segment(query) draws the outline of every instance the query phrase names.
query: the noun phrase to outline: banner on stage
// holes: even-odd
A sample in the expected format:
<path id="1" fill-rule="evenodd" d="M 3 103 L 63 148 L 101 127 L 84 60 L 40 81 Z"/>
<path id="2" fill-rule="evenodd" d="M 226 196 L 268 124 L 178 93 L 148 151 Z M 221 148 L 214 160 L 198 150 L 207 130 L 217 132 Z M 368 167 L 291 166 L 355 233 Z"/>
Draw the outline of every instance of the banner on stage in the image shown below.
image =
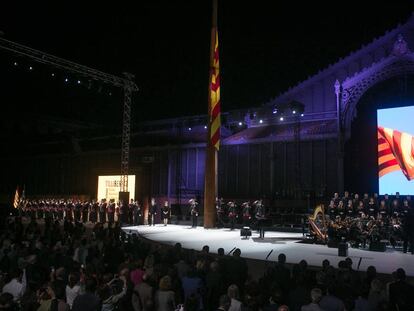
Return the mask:
<path id="1" fill-rule="evenodd" d="M 121 175 L 112 175 L 110 176 L 98 176 L 98 183 L 97 198 L 98 200 L 105 199 L 108 201 L 112 199 L 116 202 L 119 200 L 120 184 Z M 133 199 L 135 198 L 135 175 L 128 175 L 128 190 L 130 198 Z"/>

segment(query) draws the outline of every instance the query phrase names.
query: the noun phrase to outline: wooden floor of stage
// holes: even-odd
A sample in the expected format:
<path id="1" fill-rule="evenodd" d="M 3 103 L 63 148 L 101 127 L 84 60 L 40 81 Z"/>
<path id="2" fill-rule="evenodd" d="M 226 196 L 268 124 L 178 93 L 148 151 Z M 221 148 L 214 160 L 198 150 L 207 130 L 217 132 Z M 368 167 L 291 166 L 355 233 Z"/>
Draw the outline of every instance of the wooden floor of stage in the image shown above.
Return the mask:
<path id="1" fill-rule="evenodd" d="M 218 248 L 223 248 L 226 254 L 236 247 L 240 249 L 243 257 L 251 259 L 264 260 L 270 254 L 268 261 L 275 261 L 280 253 L 284 253 L 287 258 L 287 263 L 295 264 L 304 258 L 308 263 L 308 265 L 320 267 L 324 259 L 328 259 L 333 266 L 337 267 L 339 261 L 345 258 L 338 256 L 338 249 L 334 248 L 329 248 L 323 245 L 299 243 L 303 238 L 302 233 L 280 232 L 266 232 L 264 239 L 259 239 L 258 233 L 252 231 L 252 237 L 248 239 L 242 239 L 240 236 L 240 230 L 220 229 L 205 229 L 202 227 L 192 228 L 187 225 L 171 225 L 165 226 L 161 224 L 153 226 L 131 226 L 121 228 L 128 233 L 135 233 L 144 238 L 153 241 L 169 245 L 173 245 L 178 242 L 181 243 L 182 247 L 188 249 L 201 250 L 204 245 L 209 245 L 211 253 L 217 253 Z M 375 266 L 378 273 L 390 274 L 398 268 L 403 268 L 408 276 L 414 276 L 414 255 L 402 253 L 400 250 L 395 250 L 391 248 L 387 248 L 386 252 L 377 252 L 359 249 L 349 248 L 348 255 L 353 261 L 353 268 L 356 270 L 365 271 L 371 265 Z"/>

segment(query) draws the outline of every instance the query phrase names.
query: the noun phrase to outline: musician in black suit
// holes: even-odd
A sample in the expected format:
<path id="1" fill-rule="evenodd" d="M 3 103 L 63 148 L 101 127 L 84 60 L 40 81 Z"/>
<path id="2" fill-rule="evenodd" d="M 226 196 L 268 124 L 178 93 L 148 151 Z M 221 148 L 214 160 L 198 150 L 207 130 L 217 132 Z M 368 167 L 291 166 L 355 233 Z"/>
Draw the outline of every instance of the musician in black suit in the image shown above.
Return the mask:
<path id="1" fill-rule="evenodd" d="M 190 212 L 192 219 L 192 228 L 196 228 L 197 226 L 199 212 L 198 207 L 198 203 L 196 199 L 194 198 L 193 198 L 189 200 L 190 206 Z"/>
<path id="2" fill-rule="evenodd" d="M 254 204 L 256 207 L 256 212 L 255 217 L 256 217 L 259 234 L 260 239 L 261 238 L 264 238 L 264 232 L 263 223 L 266 217 L 265 208 L 262 202 L 262 200 L 258 200 L 254 202 Z"/>
<path id="3" fill-rule="evenodd" d="M 141 225 L 142 214 L 140 202 L 136 201 L 134 203 L 134 225 Z"/>
<path id="4" fill-rule="evenodd" d="M 157 213 L 157 207 L 156 203 L 155 198 L 151 198 L 151 203 L 149 208 L 148 217 L 148 225 L 151 226 L 151 225 L 155 226 L 155 217 Z"/>
<path id="5" fill-rule="evenodd" d="M 236 206 L 235 202 L 231 201 L 227 203 L 228 207 L 228 217 L 231 231 L 232 230 L 234 230 L 236 221 L 238 216 L 237 210 L 237 206 Z"/>
<path id="6" fill-rule="evenodd" d="M 414 211 L 412 208 L 408 208 L 406 213 L 404 213 L 402 225 L 403 237 L 403 252 L 406 253 L 408 249 L 408 244 L 409 246 L 409 250 L 413 255 L 414 253 Z"/>
<path id="7" fill-rule="evenodd" d="M 224 206 L 223 198 L 219 198 L 221 199 L 216 198 L 216 207 L 217 223 L 217 227 L 219 228 L 223 228 L 224 226 Z"/>

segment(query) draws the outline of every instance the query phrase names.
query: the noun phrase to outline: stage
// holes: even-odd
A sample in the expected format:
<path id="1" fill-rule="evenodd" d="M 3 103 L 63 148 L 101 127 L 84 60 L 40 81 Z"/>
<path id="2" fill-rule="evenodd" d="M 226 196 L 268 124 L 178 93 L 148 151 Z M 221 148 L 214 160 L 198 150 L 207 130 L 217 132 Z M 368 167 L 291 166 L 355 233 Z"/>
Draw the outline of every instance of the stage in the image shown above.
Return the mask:
<path id="1" fill-rule="evenodd" d="M 192 228 L 187 225 L 170 225 L 166 226 L 159 224 L 153 226 L 137 226 L 123 227 L 122 229 L 128 233 L 136 233 L 142 238 L 168 245 L 173 245 L 178 242 L 181 243 L 183 248 L 190 249 L 201 250 L 204 245 L 209 245 L 211 253 L 217 253 L 217 249 L 222 247 L 227 255 L 234 247 L 240 248 L 243 257 L 251 259 L 261 260 L 265 261 L 269 253 L 273 250 L 267 260 L 276 262 L 278 254 L 282 253 L 286 254 L 287 259 L 287 263 L 297 263 L 304 258 L 308 263 L 308 265 L 320 267 L 324 259 L 328 259 L 333 266 L 337 267 L 339 261 L 345 258 L 338 256 L 338 249 L 332 248 L 322 245 L 299 243 L 302 238 L 302 233 L 280 232 L 266 232 L 264 239 L 258 239 L 259 235 L 254 230 L 250 239 L 242 239 L 240 236 L 240 230 L 220 229 L 205 229 L 202 227 Z M 348 255 L 353 261 L 353 268 L 357 271 L 359 262 L 361 258 L 359 269 L 361 271 L 366 271 L 367 267 L 372 265 L 376 267 L 378 273 L 390 274 L 398 268 L 403 268 L 408 276 L 414 276 L 414 267 L 413 263 L 414 255 L 402 253 L 400 250 L 394 250 L 388 247 L 386 252 L 376 252 L 358 249 L 349 248 Z"/>

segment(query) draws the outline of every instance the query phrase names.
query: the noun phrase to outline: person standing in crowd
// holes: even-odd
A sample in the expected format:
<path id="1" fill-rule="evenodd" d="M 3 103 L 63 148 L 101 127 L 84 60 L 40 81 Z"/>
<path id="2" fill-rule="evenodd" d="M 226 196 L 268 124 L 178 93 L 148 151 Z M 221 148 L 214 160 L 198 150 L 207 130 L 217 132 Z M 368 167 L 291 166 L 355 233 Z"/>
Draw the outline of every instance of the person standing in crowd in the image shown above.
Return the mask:
<path id="1" fill-rule="evenodd" d="M 163 277 L 162 277 L 159 282 L 159 289 L 155 294 L 155 310 L 158 311 L 174 311 L 176 306 L 175 299 L 175 294 L 173 290 L 172 292 L 172 284 L 171 277 L 167 275 Z"/>
<path id="2" fill-rule="evenodd" d="M 193 198 L 189 200 L 190 206 L 190 212 L 192 219 L 192 228 L 196 228 L 197 227 L 199 211 L 198 208 L 198 203 L 196 199 L 194 198 Z"/>
<path id="3" fill-rule="evenodd" d="M 157 212 L 157 206 L 156 201 L 154 197 L 152 197 L 148 213 L 148 225 L 151 226 L 155 226 L 155 219 Z"/>
<path id="4" fill-rule="evenodd" d="M 169 218 L 170 218 L 170 211 L 169 202 L 167 201 L 165 201 L 162 209 L 162 213 L 161 215 L 163 220 L 164 226 L 167 226 Z"/>

